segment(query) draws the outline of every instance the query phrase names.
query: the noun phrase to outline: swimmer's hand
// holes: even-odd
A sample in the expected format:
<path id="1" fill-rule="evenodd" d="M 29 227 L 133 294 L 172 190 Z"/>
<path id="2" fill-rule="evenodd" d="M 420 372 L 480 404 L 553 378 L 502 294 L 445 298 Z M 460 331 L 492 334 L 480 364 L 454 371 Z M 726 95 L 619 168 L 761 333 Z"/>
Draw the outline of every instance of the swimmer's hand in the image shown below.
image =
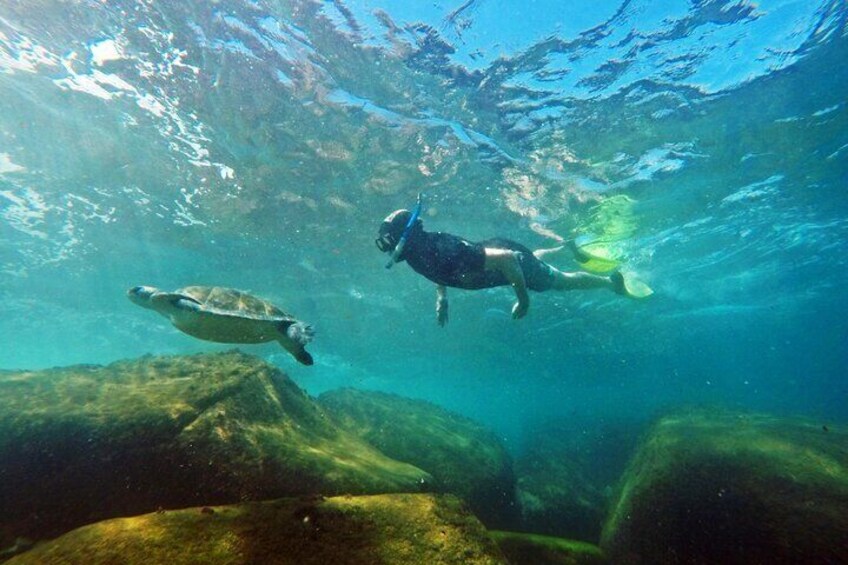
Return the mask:
<path id="1" fill-rule="evenodd" d="M 529 307 L 529 300 L 525 299 L 523 300 L 519 299 L 513 306 L 512 311 L 512 315 L 513 319 L 518 319 L 523 318 L 527 314 Z"/>
<path id="2" fill-rule="evenodd" d="M 437 298 L 436 305 L 436 313 L 437 321 L 440 326 L 445 326 L 448 321 L 449 317 L 448 312 L 448 299 L 439 297 L 441 298 Z"/>

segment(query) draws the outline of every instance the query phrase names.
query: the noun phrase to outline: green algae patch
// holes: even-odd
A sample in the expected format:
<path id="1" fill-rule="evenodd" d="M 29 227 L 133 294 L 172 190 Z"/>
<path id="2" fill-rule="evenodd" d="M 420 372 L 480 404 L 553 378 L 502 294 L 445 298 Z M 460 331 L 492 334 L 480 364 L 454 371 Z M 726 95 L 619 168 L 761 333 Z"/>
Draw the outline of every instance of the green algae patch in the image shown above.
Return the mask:
<path id="1" fill-rule="evenodd" d="M 404 398 L 396 395 L 378 392 L 343 389 L 322 394 L 318 400 L 343 428 L 357 435 L 394 459 L 407 462 L 428 472 L 434 477 L 436 490 L 454 494 L 466 501 L 473 512 L 489 527 L 503 527 L 513 525 L 517 517 L 515 494 L 515 477 L 511 460 L 504 446 L 492 432 L 472 420 L 450 412 L 428 402 Z"/>
<path id="2" fill-rule="evenodd" d="M 9 565 L 52 563 L 116 563 L 135 564 L 160 563 L 271 564 L 388 564 L 411 563 L 489 565 L 505 563 L 502 555 L 481 524 L 451 496 L 424 494 L 386 495 L 285 499 L 228 506 L 216 506 L 152 513 L 134 517 L 112 519 L 77 529 L 9 560 Z"/>
<path id="3" fill-rule="evenodd" d="M 234 352 L 218 354 L 170 357 L 148 357 L 104 366 L 80 366 L 33 372 L 3 372 L 0 377 L 0 501 L 4 511 L 0 519 L 0 550 L 13 546 L 17 538 L 43 539 L 108 517 L 133 515 L 162 508 L 228 503 L 309 494 L 359 494 L 422 491 L 431 476 L 412 465 L 391 459 L 357 436 L 339 428 L 315 402 L 282 372 L 254 357 Z"/>
<path id="4" fill-rule="evenodd" d="M 511 565 L 603 565 L 608 563 L 599 547 L 591 543 L 543 535 L 502 531 L 489 531 L 490 537 L 495 540 Z"/>
<path id="5" fill-rule="evenodd" d="M 848 440 L 848 428 L 841 426 L 823 426 L 820 422 L 763 415 L 700 411 L 666 417 L 655 425 L 638 450 L 621 483 L 617 500 L 603 531 L 602 545 L 614 563 L 765 563 L 848 562 Z"/>

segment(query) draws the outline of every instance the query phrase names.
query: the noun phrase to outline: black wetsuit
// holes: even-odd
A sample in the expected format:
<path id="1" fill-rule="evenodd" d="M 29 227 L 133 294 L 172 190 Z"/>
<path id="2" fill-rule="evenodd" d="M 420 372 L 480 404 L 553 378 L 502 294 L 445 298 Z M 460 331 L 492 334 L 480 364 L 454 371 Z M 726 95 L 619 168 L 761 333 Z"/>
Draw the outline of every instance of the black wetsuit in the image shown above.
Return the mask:
<path id="1" fill-rule="evenodd" d="M 553 286 L 554 276 L 547 264 L 536 258 L 530 249 L 516 242 L 507 239 L 495 238 L 475 243 L 455 235 L 439 232 L 425 232 L 419 229 L 414 232 L 406 243 L 401 257 L 417 272 L 435 283 L 446 286 L 467 289 L 479 289 L 510 285 L 507 279 L 499 271 L 488 271 L 484 270 L 485 258 L 485 248 L 507 249 L 518 252 L 518 259 L 524 275 L 526 286 L 529 290 L 546 291 Z"/>

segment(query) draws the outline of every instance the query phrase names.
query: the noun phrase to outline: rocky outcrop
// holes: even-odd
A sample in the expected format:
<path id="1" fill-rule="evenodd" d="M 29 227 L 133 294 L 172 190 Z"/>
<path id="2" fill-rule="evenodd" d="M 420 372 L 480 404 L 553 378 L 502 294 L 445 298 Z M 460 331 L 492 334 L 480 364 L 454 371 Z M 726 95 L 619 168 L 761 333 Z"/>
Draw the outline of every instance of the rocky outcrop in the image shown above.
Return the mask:
<path id="1" fill-rule="evenodd" d="M 848 563 L 848 428 L 823 425 L 818 422 L 754 415 L 701 412 L 668 416 L 659 421 L 639 449 L 621 483 L 619 495 L 604 530 L 602 545 L 612 562 L 623 564 L 690 563 Z"/>
<path id="2" fill-rule="evenodd" d="M 489 531 L 490 535 L 498 544 L 508 561 L 510 565 L 605 565 L 607 562 L 601 550 L 595 545 L 585 542 L 549 536 L 501 531 Z"/>
<path id="3" fill-rule="evenodd" d="M 0 549 L 25 545 L 25 539 L 42 539 L 103 518 L 197 505 L 218 504 L 314 493 L 323 495 L 421 491 L 432 478 L 425 472 L 409 464 L 390 459 L 356 435 L 336 426 L 320 407 L 280 371 L 258 359 L 235 352 L 181 357 L 150 357 L 104 366 L 80 366 L 34 372 L 0 372 L 0 541 Z"/>
<path id="4" fill-rule="evenodd" d="M 257 503 L 184 509 L 110 520 L 79 528 L 10 560 L 9 565 L 56 563 L 78 564 L 99 563 L 145 564 L 154 563 L 207 563 L 289 565 L 361 564 L 365 565 L 413 563 L 471 565 L 497 565 L 506 563 L 496 544 L 489 538 L 483 526 L 452 496 L 425 494 L 396 494 L 390 495 L 301 499 L 283 499 Z"/>
<path id="5" fill-rule="evenodd" d="M 465 500 L 473 512 L 489 527 L 501 527 L 514 525 L 517 514 L 515 498 L 515 478 L 510 457 L 503 446 L 493 433 L 471 420 L 452 413 L 427 402 L 408 399 L 385 393 L 345 389 L 326 393 L 318 397 L 318 402 L 327 409 L 344 429 L 356 434 L 392 458 L 407 462 L 425 470 L 433 476 L 436 489 L 455 494 Z"/>

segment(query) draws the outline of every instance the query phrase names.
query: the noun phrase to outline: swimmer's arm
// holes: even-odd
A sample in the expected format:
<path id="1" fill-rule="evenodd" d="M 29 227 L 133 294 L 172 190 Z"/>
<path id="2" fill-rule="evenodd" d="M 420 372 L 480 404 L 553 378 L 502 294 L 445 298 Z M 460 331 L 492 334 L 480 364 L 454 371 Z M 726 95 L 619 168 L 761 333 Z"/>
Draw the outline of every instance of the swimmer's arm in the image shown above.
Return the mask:
<path id="1" fill-rule="evenodd" d="M 517 300 L 512 309 L 512 314 L 514 319 L 518 319 L 525 316 L 529 308 L 529 297 L 523 273 L 516 253 L 510 250 L 491 248 L 485 248 L 485 261 L 484 266 L 485 270 L 493 270 L 502 273 L 515 292 Z"/>
<path id="2" fill-rule="evenodd" d="M 447 290 L 444 285 L 437 285 L 436 290 L 437 297 L 436 302 L 436 311 L 437 321 L 440 326 L 444 326 L 448 321 L 448 307 Z"/>

